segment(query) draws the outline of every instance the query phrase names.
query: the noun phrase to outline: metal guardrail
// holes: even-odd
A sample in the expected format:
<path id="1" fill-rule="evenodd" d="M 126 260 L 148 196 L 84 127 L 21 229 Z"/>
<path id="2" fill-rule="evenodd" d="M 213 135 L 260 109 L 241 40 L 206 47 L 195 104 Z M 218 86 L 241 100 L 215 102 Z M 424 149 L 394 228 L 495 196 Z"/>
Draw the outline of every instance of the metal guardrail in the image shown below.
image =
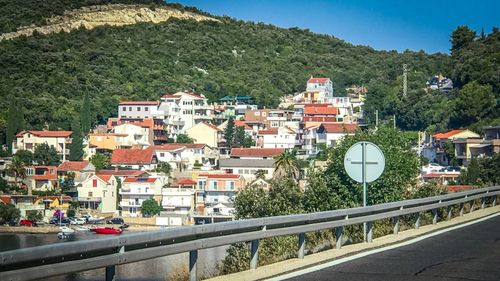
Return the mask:
<path id="1" fill-rule="evenodd" d="M 496 205 L 497 197 L 500 193 L 500 186 L 490 187 L 432 197 L 394 202 L 364 207 L 304 214 L 268 217 L 185 227 L 139 233 L 133 233 L 87 241 L 80 241 L 40 246 L 4 252 L 0 252 L 0 280 L 34 280 L 47 277 L 106 267 L 106 280 L 112 280 L 115 273 L 115 266 L 189 251 L 190 280 L 197 280 L 196 270 L 198 250 L 241 242 L 251 242 L 251 255 L 250 268 L 257 268 L 259 239 L 287 235 L 299 234 L 298 257 L 303 259 L 305 252 L 305 233 L 327 229 L 335 229 L 337 242 L 335 247 L 340 248 L 343 226 L 368 223 L 366 238 L 368 243 L 372 241 L 373 221 L 391 218 L 394 224 L 394 233 L 399 232 L 399 216 L 431 211 L 433 215 L 433 224 L 437 223 L 438 209 L 448 207 L 447 219 L 452 219 L 452 205 L 460 205 L 460 215 L 463 215 L 465 202 L 471 204 L 471 212 L 475 209 L 475 201 L 481 198 L 481 208 L 486 207 L 486 198 L 492 198 L 492 206 Z M 414 226 L 418 228 L 421 222 L 418 215 Z"/>

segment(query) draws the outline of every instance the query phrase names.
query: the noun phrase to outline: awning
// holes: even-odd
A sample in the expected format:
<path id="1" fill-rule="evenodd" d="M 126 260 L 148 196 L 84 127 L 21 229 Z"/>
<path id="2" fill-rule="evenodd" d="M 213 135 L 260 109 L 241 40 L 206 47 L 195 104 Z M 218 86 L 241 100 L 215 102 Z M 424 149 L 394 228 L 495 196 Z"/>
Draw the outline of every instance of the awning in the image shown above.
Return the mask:
<path id="1" fill-rule="evenodd" d="M 489 144 L 482 144 L 478 145 L 470 146 L 471 150 L 473 148 L 484 148 L 492 145 L 491 143 Z"/>

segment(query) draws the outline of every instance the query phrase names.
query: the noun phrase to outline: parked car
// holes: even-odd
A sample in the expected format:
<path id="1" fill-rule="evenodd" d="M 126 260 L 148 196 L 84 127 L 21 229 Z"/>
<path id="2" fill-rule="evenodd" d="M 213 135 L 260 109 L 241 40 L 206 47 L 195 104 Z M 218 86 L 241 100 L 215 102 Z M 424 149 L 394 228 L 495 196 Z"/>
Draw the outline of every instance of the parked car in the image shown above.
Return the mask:
<path id="1" fill-rule="evenodd" d="M 444 167 L 438 164 L 434 163 L 429 163 L 428 165 L 422 166 L 421 171 L 425 173 L 437 172 L 440 171 L 446 167 Z"/>
<path id="2" fill-rule="evenodd" d="M 121 218 L 113 218 L 111 219 L 106 221 L 107 224 L 124 224 L 124 220 Z"/>
<path id="3" fill-rule="evenodd" d="M 74 218 L 70 219 L 70 224 L 75 225 L 82 225 L 86 223 L 86 220 L 83 218 Z"/>
<path id="4" fill-rule="evenodd" d="M 66 226 L 72 223 L 71 222 L 71 221 L 67 218 L 60 219 L 56 217 L 53 217 L 49 222 L 50 224 Z"/>
<path id="5" fill-rule="evenodd" d="M 19 225 L 22 226 L 28 226 L 33 227 L 37 226 L 36 222 L 31 220 L 25 219 L 23 219 L 19 221 Z"/>

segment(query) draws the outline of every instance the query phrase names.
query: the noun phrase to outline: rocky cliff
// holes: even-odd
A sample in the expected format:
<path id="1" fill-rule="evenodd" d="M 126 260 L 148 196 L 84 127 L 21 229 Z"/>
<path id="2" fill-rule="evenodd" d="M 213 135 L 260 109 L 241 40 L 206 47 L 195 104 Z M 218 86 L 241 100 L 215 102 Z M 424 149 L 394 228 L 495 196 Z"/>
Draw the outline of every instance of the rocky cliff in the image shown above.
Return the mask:
<path id="1" fill-rule="evenodd" d="M 157 8 L 152 9 L 148 6 L 115 4 L 111 5 L 92 6 L 66 12 L 63 16 L 54 17 L 47 19 L 47 25 L 41 26 L 29 26 L 21 27 L 15 32 L 5 33 L 0 35 L 0 41 L 11 39 L 21 36 L 31 36 L 35 31 L 41 34 L 49 34 L 53 33 L 66 32 L 83 27 L 89 30 L 101 26 L 120 26 L 129 25 L 146 22 L 157 23 L 164 22 L 171 18 L 186 19 L 191 19 L 197 21 L 218 21 L 220 20 L 190 12 L 182 11 L 167 7 Z"/>

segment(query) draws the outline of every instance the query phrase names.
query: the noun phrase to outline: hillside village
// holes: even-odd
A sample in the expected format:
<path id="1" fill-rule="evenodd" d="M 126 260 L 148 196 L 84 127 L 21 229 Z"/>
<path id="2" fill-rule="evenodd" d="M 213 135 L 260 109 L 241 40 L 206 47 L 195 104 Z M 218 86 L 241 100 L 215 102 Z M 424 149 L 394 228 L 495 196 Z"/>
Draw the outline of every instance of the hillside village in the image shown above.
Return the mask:
<path id="1" fill-rule="evenodd" d="M 15 155 L 31 152 L 44 145 L 56 151 L 58 159 L 52 164 L 34 163 L 21 168 L 25 171 L 12 170 L 13 158 L 3 158 L 0 163 L 0 173 L 9 184 L 22 186 L 21 190 L 0 197 L 3 202 L 15 204 L 24 216 L 33 211 L 40 211 L 47 217 L 51 216 L 54 208 L 68 209 L 77 206 L 80 210 L 99 217 L 121 216 L 126 217 L 142 217 L 152 215 L 142 212 L 143 202 L 153 199 L 162 208 L 157 222 L 166 225 L 186 225 L 208 218 L 225 220 L 233 218 L 233 200 L 239 190 L 253 186 L 268 188 L 276 168 L 276 158 L 286 151 L 294 151 L 306 165 L 321 165 L 321 161 L 313 161 L 323 148 L 336 146 L 344 136 L 363 130 L 362 119 L 366 88 L 356 86 L 348 90 L 349 96 L 335 96 L 330 78 L 312 77 L 307 81 L 306 91 L 283 97 L 279 108 L 257 108 L 250 96 L 227 96 L 212 104 L 201 93 L 183 92 L 162 95 L 157 101 L 122 101 L 117 107 L 117 117 L 108 119 L 106 125 L 97 125 L 83 140 L 83 161 L 69 161 L 69 150 L 73 137 L 73 131 L 23 131 L 16 133 L 11 152 Z M 434 164 L 422 168 L 420 182 L 436 180 L 445 185 L 457 181 L 461 169 L 444 169 L 440 166 L 467 165 L 472 157 L 484 157 L 500 151 L 500 126 L 485 128 L 485 136 L 466 130 L 455 130 L 423 137 L 416 147 L 416 152 Z M 299 184 L 303 189 L 306 185 L 306 173 L 301 173 Z M 455 153 L 451 158 L 444 148 L 451 145 Z"/>

